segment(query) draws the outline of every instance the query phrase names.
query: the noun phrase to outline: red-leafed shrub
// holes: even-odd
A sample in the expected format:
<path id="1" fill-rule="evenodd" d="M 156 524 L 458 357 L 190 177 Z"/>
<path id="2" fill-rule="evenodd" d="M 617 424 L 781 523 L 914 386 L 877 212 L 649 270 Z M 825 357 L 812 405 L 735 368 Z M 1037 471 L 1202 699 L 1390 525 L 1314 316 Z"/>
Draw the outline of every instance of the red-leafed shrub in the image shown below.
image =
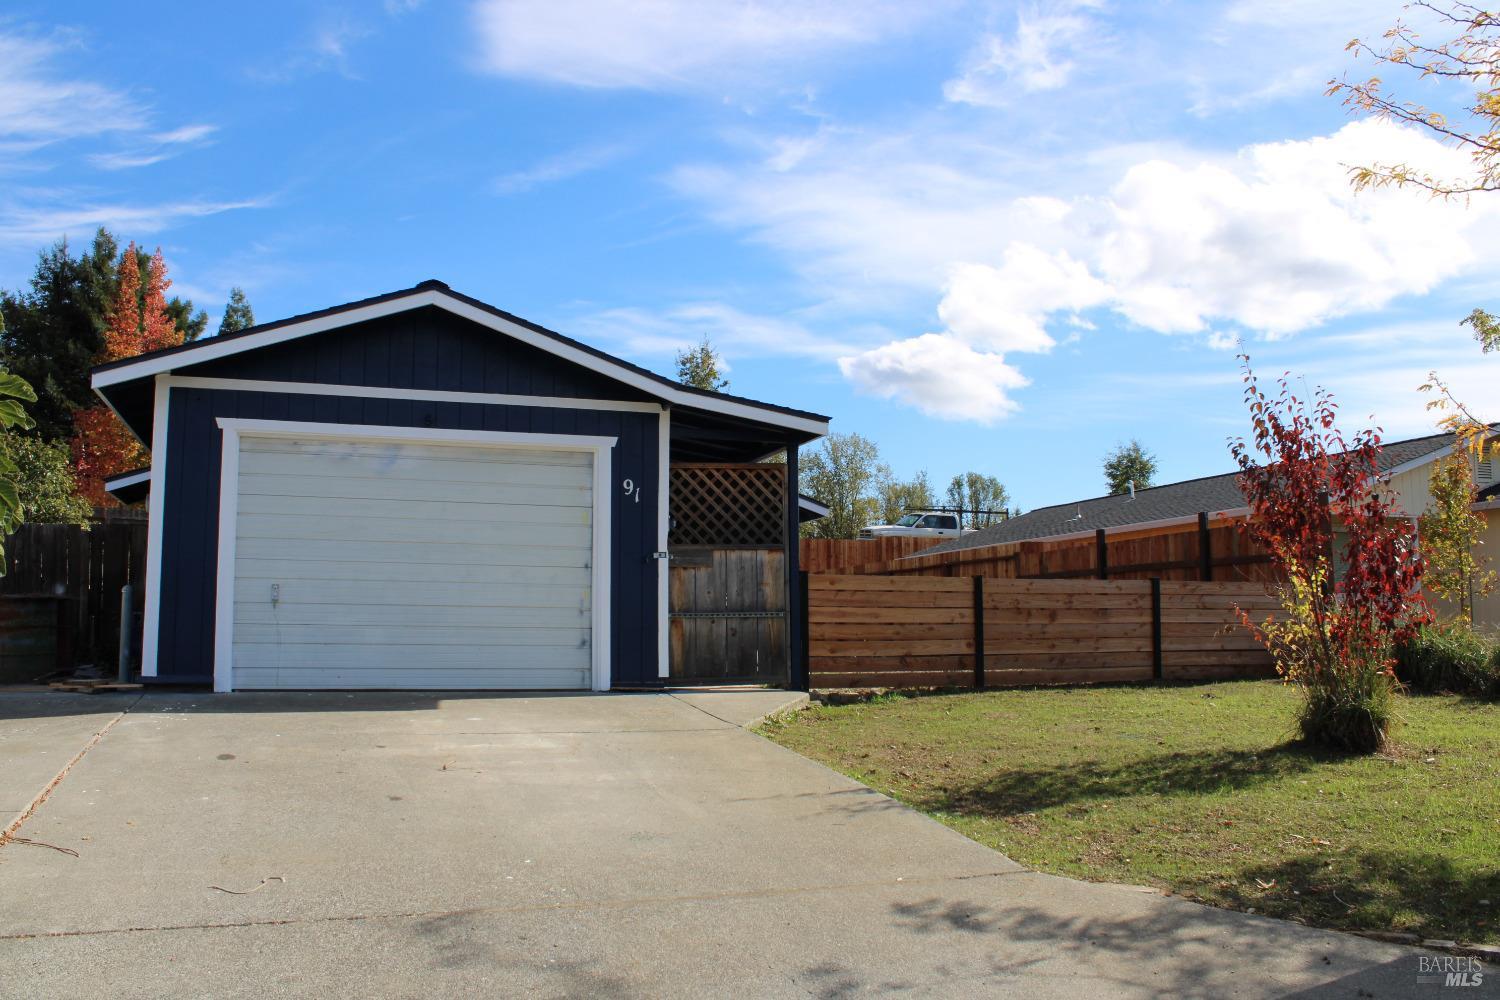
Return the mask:
<path id="1" fill-rule="evenodd" d="M 1246 531 L 1275 558 L 1286 582 L 1281 587 L 1282 614 L 1257 622 L 1242 614 L 1243 621 L 1274 656 L 1280 673 L 1305 695 L 1299 724 L 1308 742 L 1359 752 L 1373 751 L 1386 740 L 1393 718 L 1395 644 L 1431 617 L 1418 589 L 1424 568 L 1412 523 L 1399 512 L 1379 476 L 1379 430 L 1363 430 L 1347 440 L 1336 426 L 1337 405 L 1328 391 L 1318 388 L 1309 399 L 1296 397 L 1285 375 L 1277 381 L 1274 397 L 1262 391 L 1244 356 L 1245 399 L 1253 427 L 1250 437 L 1232 440 L 1230 448 L 1241 470 L 1241 485 L 1250 510 Z"/>

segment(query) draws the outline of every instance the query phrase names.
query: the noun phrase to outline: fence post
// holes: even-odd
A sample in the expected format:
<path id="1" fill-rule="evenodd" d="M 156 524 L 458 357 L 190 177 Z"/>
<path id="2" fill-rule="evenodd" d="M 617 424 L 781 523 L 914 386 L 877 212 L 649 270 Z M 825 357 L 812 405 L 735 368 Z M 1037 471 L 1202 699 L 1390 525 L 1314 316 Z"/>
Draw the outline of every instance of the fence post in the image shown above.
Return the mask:
<path id="1" fill-rule="evenodd" d="M 973 623 L 975 648 L 974 653 L 974 685 L 976 689 L 983 690 L 985 686 L 985 653 L 984 600 L 984 576 L 977 575 L 972 578 L 973 584 Z"/>
<path id="2" fill-rule="evenodd" d="M 1150 579 L 1151 589 L 1151 619 L 1153 680 L 1159 681 L 1163 679 L 1162 617 L 1161 580 L 1158 576 Z"/>
<path id="3" fill-rule="evenodd" d="M 128 583 L 121 587 L 118 662 L 118 682 L 125 683 L 130 682 L 131 664 L 131 654 L 133 642 L 133 605 L 134 587 Z"/>
<path id="4" fill-rule="evenodd" d="M 1101 528 L 1096 530 L 1095 536 L 1096 550 L 1096 562 L 1097 578 L 1103 580 L 1108 579 L 1108 560 L 1106 534 L 1105 529 Z"/>
<path id="5" fill-rule="evenodd" d="M 791 671 L 792 689 L 800 691 L 810 691 L 809 578 L 809 572 L 799 571 L 799 590 L 798 599 L 801 628 L 795 662 Z"/>
<path id="6" fill-rule="evenodd" d="M 1199 512 L 1198 519 L 1199 580 L 1204 581 L 1211 581 L 1213 577 L 1213 568 L 1210 544 L 1211 540 L 1207 512 Z"/>

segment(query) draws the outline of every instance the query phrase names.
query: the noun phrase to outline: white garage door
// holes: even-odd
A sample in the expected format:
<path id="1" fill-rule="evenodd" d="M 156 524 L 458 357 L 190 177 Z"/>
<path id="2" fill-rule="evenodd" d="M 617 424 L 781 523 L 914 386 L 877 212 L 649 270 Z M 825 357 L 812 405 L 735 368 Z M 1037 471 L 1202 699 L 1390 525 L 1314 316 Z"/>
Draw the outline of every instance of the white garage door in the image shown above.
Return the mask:
<path id="1" fill-rule="evenodd" d="M 280 688 L 587 689 L 591 682 L 592 456 L 586 452 L 246 436 L 241 438 L 235 553 L 233 687 L 240 689 Z"/>

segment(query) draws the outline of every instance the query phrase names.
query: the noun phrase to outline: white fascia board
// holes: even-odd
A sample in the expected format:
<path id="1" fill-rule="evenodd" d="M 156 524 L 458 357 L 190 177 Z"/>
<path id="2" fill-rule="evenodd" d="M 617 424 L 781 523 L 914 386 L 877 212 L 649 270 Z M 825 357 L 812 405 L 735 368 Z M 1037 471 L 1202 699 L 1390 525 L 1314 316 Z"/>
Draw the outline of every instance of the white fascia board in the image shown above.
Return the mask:
<path id="1" fill-rule="evenodd" d="M 673 404 L 764 423 L 819 436 L 828 434 L 828 422 L 787 414 L 748 403 L 703 396 L 682 390 L 488 312 L 438 289 L 424 289 L 397 298 L 299 322 L 217 343 L 211 338 L 197 342 L 190 349 L 95 373 L 91 383 L 96 391 L 109 386 L 297 339 L 302 337 L 428 306 L 435 306 Z"/>
<path id="2" fill-rule="evenodd" d="M 149 481 L 151 477 L 151 472 L 149 468 L 144 470 L 124 475 L 109 477 L 104 480 L 104 486 L 107 491 L 124 488 L 143 482 Z"/>
<path id="3" fill-rule="evenodd" d="M 816 514 L 820 517 L 827 517 L 831 512 L 831 508 L 816 501 L 808 498 L 799 496 L 799 507 Z"/>

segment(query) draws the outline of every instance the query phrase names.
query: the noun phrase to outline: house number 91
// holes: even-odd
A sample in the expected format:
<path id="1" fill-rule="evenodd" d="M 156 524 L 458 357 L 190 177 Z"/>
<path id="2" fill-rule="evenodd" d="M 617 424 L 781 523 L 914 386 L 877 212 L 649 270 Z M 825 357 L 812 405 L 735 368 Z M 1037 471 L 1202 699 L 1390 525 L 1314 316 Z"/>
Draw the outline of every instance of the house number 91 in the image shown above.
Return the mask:
<path id="1" fill-rule="evenodd" d="M 623 482 L 623 489 L 626 496 L 633 496 L 636 503 L 640 503 L 641 491 L 640 487 L 636 485 L 632 479 L 625 479 Z"/>

